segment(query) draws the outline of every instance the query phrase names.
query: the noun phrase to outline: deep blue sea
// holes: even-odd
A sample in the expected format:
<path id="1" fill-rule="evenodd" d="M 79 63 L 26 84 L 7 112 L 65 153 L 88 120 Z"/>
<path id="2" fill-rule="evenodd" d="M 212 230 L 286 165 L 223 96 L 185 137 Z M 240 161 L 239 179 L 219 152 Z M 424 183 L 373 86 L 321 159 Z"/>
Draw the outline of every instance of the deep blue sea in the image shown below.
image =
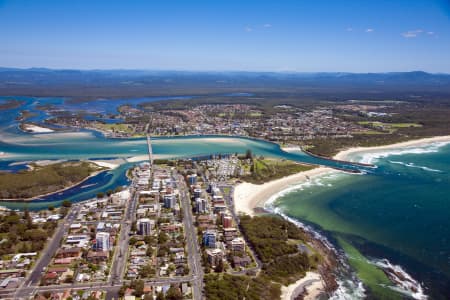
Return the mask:
<path id="1" fill-rule="evenodd" d="M 353 262 L 368 279 L 375 292 L 365 291 L 376 298 L 396 298 L 400 295 L 424 299 L 426 294 L 431 299 L 450 299 L 450 144 L 445 145 L 438 143 L 421 146 L 357 155 L 354 160 L 374 162 L 378 167 L 364 175 L 330 174 L 293 188 L 291 192 L 281 194 L 273 204 L 288 216 L 313 226 L 350 253 L 350 258 L 360 254 L 364 256 Z M 409 275 L 416 282 L 411 282 L 412 291 L 408 291 L 385 283 L 383 278 L 373 270 L 373 266 L 381 266 L 383 270 L 395 269 L 404 284 L 408 285 L 408 281 L 400 277 Z M 423 289 L 422 293 L 412 293 L 419 286 Z M 391 293 L 394 289 L 405 293 L 404 295 L 396 292 Z"/>

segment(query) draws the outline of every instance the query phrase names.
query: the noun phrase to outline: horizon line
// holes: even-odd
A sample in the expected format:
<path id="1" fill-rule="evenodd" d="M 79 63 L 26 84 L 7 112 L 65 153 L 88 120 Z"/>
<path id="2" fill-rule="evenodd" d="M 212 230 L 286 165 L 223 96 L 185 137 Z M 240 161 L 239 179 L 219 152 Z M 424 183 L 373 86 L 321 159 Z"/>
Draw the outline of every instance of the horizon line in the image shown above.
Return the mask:
<path id="1" fill-rule="evenodd" d="M 423 73 L 435 75 L 450 75 L 450 72 L 432 72 L 421 70 L 395 71 L 377 71 L 379 72 L 371 71 L 364 72 L 344 71 L 305 71 L 283 70 L 213 70 L 215 69 L 207 70 L 183 69 L 153 69 L 121 68 L 81 68 L 63 68 L 41 67 L 8 67 L 0 66 L 0 70 L 6 70 L 6 69 L 23 71 L 34 70 L 40 70 L 38 69 L 53 71 L 83 71 L 87 72 L 110 71 L 123 71 L 146 72 L 183 72 L 190 73 L 188 72 L 197 73 L 264 73 L 287 74 L 358 74 L 381 74 L 404 73 Z"/>

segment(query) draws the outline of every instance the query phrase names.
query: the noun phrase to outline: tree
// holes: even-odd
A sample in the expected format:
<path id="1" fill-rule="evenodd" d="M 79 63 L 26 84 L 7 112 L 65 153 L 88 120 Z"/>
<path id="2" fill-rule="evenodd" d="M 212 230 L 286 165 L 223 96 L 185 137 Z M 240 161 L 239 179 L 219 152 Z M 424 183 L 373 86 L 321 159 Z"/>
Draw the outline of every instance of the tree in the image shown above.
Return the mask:
<path id="1" fill-rule="evenodd" d="M 158 237 L 158 242 L 159 244 L 163 244 L 167 242 L 169 238 L 166 233 L 162 232 L 161 232 Z"/>
<path id="2" fill-rule="evenodd" d="M 49 205 L 48 208 L 49 211 L 54 211 L 55 209 L 56 208 L 52 205 Z"/>
<path id="3" fill-rule="evenodd" d="M 102 192 L 98 192 L 100 193 L 96 193 L 98 194 L 96 195 L 98 199 L 100 199 L 104 197 L 104 193 Z"/>
<path id="4" fill-rule="evenodd" d="M 160 291 L 157 295 L 157 296 L 156 300 L 165 300 L 165 297 L 163 293 L 161 292 Z"/>
<path id="5" fill-rule="evenodd" d="M 179 288 L 172 285 L 169 289 L 166 294 L 166 300 L 182 300 L 183 298 L 183 296 Z"/>
<path id="6" fill-rule="evenodd" d="M 246 151 L 245 158 L 247 159 L 251 159 L 253 156 L 251 149 L 247 149 Z"/>
<path id="7" fill-rule="evenodd" d="M 224 260 L 220 259 L 214 271 L 217 273 L 219 273 L 223 272 L 224 267 L 223 262 L 223 261 Z"/>
<path id="8" fill-rule="evenodd" d="M 131 237 L 129 241 L 129 244 L 133 246 L 136 244 L 137 240 L 135 237 Z"/>
<path id="9" fill-rule="evenodd" d="M 71 201 L 66 199 L 66 201 L 65 199 L 62 203 L 62 206 L 67 208 L 72 206 L 72 202 Z"/>
<path id="10" fill-rule="evenodd" d="M 134 282 L 134 296 L 139 297 L 141 297 L 144 293 L 144 281 L 140 280 Z"/>

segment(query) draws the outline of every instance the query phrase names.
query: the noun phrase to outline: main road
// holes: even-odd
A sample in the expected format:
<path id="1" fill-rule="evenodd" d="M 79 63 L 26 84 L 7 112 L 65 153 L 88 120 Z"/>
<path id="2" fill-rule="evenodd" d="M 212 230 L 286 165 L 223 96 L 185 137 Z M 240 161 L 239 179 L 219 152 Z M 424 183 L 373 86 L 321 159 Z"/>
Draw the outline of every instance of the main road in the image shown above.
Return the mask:
<path id="1" fill-rule="evenodd" d="M 188 251 L 188 263 L 193 276 L 192 286 L 194 299 L 199 300 L 204 298 L 202 293 L 203 287 L 203 275 L 204 277 L 201 261 L 200 251 L 197 239 L 197 231 L 194 226 L 191 203 L 190 198 L 186 184 L 184 179 L 180 174 L 176 174 L 177 187 L 180 193 L 180 199 L 182 206 L 184 217 L 183 215 L 183 220 L 186 236 Z"/>
<path id="2" fill-rule="evenodd" d="M 33 289 L 39 284 L 46 267 L 48 266 L 56 252 L 59 248 L 63 237 L 65 232 L 76 217 L 81 209 L 81 205 L 75 205 L 69 212 L 65 218 L 60 221 L 53 236 L 49 242 L 46 247 L 42 252 L 41 256 L 36 263 L 35 266 L 24 282 L 16 291 L 14 298 L 24 298 L 30 296 L 29 292 L 31 292 L 29 288 Z"/>

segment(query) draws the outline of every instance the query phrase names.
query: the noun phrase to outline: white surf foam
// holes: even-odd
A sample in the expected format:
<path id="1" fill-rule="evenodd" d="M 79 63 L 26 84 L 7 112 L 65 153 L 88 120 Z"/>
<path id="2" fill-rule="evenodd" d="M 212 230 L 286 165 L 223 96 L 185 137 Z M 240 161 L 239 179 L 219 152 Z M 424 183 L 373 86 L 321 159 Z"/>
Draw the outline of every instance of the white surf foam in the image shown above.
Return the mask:
<path id="1" fill-rule="evenodd" d="M 357 153 L 354 158 L 357 161 L 362 163 L 373 164 L 381 158 L 385 158 L 386 157 L 395 155 L 412 154 L 416 154 L 431 153 L 438 152 L 440 148 L 449 144 L 450 142 L 436 142 L 434 143 L 426 144 L 422 146 L 408 147 L 395 149 L 383 150 L 378 150 L 380 151 L 375 150 L 367 152 Z"/>
<path id="2" fill-rule="evenodd" d="M 386 259 L 373 259 L 368 262 L 382 269 L 387 275 L 390 279 L 396 286 L 387 286 L 394 290 L 410 297 L 414 299 L 423 300 L 428 299 L 428 296 L 424 294 L 424 289 L 420 283 L 414 279 L 404 270 L 401 266 L 392 264 Z"/>
<path id="3" fill-rule="evenodd" d="M 393 161 L 389 160 L 389 163 L 402 165 L 408 167 L 421 169 L 425 171 L 435 172 L 439 172 L 442 173 L 443 171 L 436 169 L 428 168 L 430 167 L 416 165 L 413 163 L 407 163 L 399 161 Z"/>
<path id="4" fill-rule="evenodd" d="M 312 235 L 315 239 L 320 240 L 325 247 L 335 253 L 339 261 L 339 265 L 344 271 L 337 274 L 338 278 L 336 280 L 338 287 L 334 292 L 329 299 L 338 300 L 354 300 L 363 299 L 366 297 L 364 285 L 357 277 L 346 262 L 345 254 L 339 252 L 328 239 L 310 226 L 288 216 L 283 212 L 281 208 L 274 206 L 275 201 L 279 198 L 291 192 L 298 190 L 302 190 L 306 187 L 310 187 L 316 185 L 324 185 L 323 180 L 326 179 L 332 179 L 343 173 L 328 173 L 312 179 L 308 181 L 291 187 L 272 196 L 266 203 L 264 207 L 266 210 L 279 215 L 297 226 Z"/>

